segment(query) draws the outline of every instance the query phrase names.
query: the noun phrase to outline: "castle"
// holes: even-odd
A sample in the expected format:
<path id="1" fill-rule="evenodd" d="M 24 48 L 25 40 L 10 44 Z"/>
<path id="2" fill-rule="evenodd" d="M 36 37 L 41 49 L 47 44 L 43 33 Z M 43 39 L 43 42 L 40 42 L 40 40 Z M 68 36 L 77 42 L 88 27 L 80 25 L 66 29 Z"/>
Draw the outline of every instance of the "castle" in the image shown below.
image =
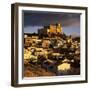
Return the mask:
<path id="1" fill-rule="evenodd" d="M 63 33 L 61 24 L 59 23 L 57 24 L 51 24 L 48 26 L 44 26 L 44 28 L 40 29 L 38 29 L 38 34 L 41 35 L 48 35 L 55 34 L 53 35 L 62 34 Z"/>

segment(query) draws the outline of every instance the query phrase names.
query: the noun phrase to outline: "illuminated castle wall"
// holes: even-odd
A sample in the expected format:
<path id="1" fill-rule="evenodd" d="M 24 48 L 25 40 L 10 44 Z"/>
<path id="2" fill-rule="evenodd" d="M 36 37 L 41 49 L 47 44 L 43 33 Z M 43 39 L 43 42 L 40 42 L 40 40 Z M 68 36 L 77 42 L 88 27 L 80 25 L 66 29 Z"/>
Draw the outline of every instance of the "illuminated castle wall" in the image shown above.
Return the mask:
<path id="1" fill-rule="evenodd" d="M 51 24 L 48 26 L 44 26 L 44 28 L 38 30 L 38 34 L 40 35 L 43 34 L 41 35 L 46 34 L 57 34 L 55 35 L 63 33 L 62 32 L 62 28 L 61 24 Z"/>

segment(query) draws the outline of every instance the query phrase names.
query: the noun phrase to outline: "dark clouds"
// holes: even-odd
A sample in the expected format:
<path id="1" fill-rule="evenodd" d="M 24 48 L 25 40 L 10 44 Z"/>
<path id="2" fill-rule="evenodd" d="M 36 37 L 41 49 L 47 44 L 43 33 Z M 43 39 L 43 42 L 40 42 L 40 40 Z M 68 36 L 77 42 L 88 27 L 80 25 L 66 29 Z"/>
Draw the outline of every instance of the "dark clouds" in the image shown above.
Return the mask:
<path id="1" fill-rule="evenodd" d="M 28 11 L 30 12 L 26 11 L 24 13 L 24 26 L 34 26 L 34 25 L 38 26 L 42 26 L 51 24 L 60 23 L 64 26 L 69 25 L 67 24 L 72 24 L 72 20 L 74 24 L 74 19 L 76 23 L 76 21 L 79 22 L 79 20 L 80 14 L 68 13 L 54 12 L 47 12 L 33 11 Z"/>

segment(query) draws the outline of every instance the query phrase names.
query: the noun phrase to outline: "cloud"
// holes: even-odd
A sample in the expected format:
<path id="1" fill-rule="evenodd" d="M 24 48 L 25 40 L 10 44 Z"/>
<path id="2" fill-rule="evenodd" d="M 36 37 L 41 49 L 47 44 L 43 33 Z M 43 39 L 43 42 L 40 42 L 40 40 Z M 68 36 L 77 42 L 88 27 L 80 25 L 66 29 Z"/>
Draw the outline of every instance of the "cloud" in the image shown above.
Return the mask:
<path id="1" fill-rule="evenodd" d="M 80 27 L 79 26 L 75 27 L 77 26 L 64 26 L 66 27 L 62 27 L 64 33 L 68 35 L 73 35 L 73 33 L 77 34 L 77 36 L 80 36 Z"/>
<path id="2" fill-rule="evenodd" d="M 42 26 L 50 24 L 61 23 L 63 26 L 74 23 L 76 21 L 74 20 L 79 21 L 80 15 L 81 14 L 69 13 L 55 12 L 44 12 L 36 11 L 38 12 L 34 11 L 27 11 L 29 12 L 25 12 L 24 15 L 24 26 L 26 27 L 27 26 L 31 26 L 29 25 L 33 26 L 36 25 L 40 26 L 38 25 Z"/>
<path id="3" fill-rule="evenodd" d="M 26 26 L 28 27 L 24 27 L 24 33 L 35 33 L 33 32 L 37 33 L 39 31 L 37 30 L 44 27 L 41 26 Z"/>

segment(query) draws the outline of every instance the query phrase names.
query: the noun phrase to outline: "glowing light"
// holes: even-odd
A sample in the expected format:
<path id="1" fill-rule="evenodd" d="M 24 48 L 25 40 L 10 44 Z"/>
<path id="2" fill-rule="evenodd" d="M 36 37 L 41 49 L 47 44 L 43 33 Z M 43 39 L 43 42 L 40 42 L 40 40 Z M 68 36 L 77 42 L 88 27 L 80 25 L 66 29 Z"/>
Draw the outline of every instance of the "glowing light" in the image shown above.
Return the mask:
<path id="1" fill-rule="evenodd" d="M 58 66 L 58 70 L 64 70 L 62 71 L 67 70 L 68 70 L 72 67 L 69 66 L 71 65 L 67 63 L 64 63 Z"/>

